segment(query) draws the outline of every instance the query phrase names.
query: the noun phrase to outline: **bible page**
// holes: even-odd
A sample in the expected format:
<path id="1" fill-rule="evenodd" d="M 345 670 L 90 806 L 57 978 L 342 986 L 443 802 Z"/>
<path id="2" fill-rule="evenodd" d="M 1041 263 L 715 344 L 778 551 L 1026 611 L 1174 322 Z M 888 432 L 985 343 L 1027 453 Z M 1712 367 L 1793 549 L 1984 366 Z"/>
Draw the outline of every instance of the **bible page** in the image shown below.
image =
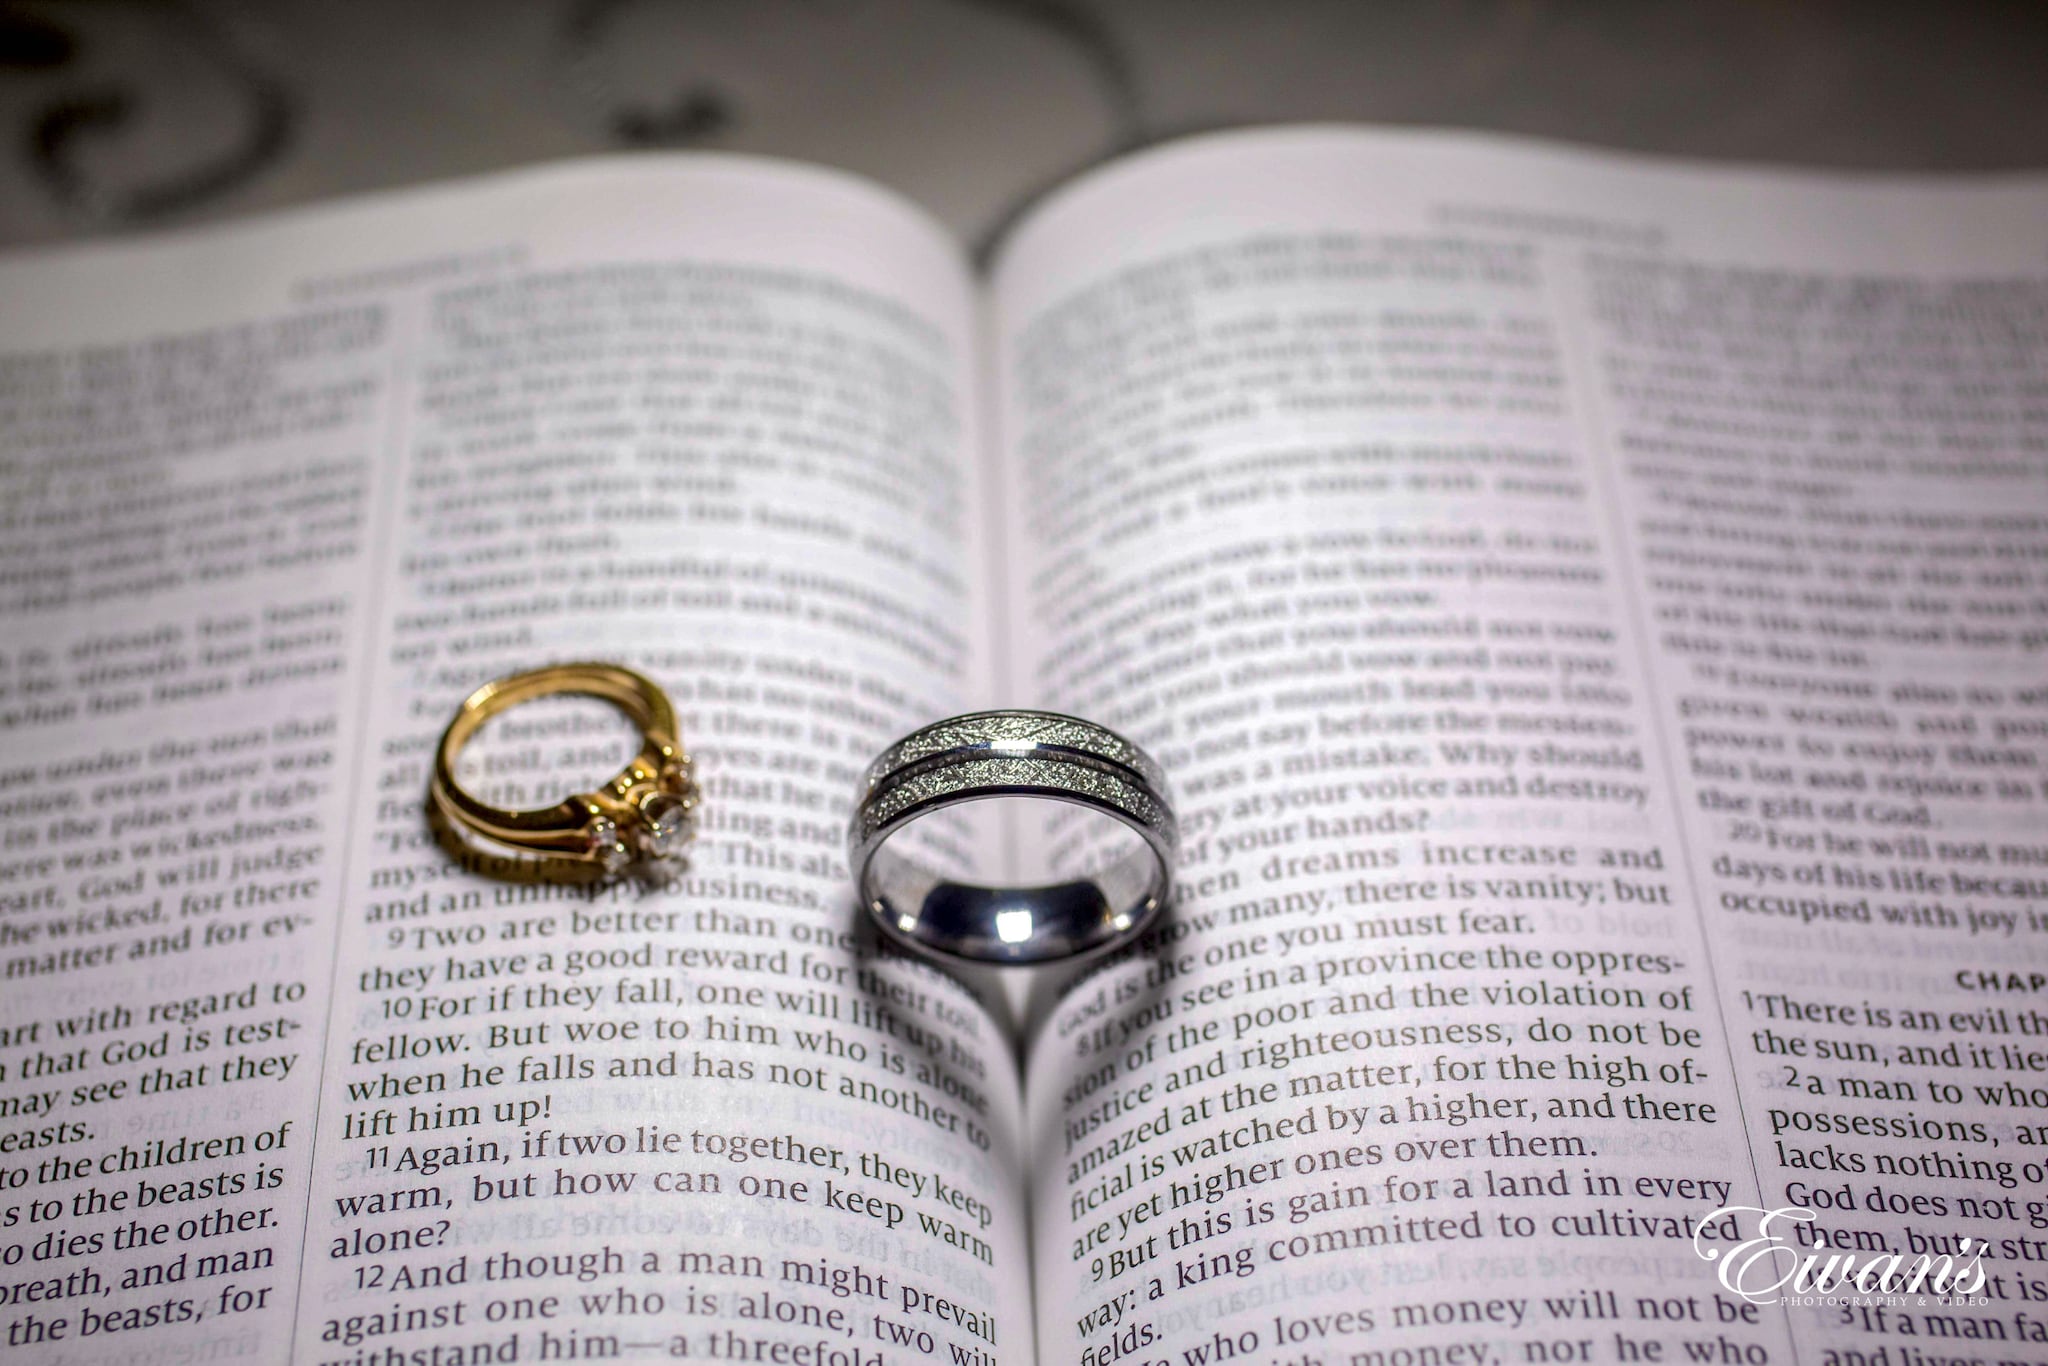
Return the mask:
<path id="1" fill-rule="evenodd" d="M 901 730 L 980 701 L 986 685 L 977 523 L 974 296 L 958 251 L 919 214 L 846 177 L 730 158 L 593 163 L 363 202 L 151 244 L 94 247 L 0 264 L 0 616 L 0 1340 L 9 1359 L 409 1362 L 680 1358 L 831 1365 L 1030 1357 L 1028 1313 L 998 1288 L 1026 1276 L 1011 1053 L 992 1017 L 959 986 L 857 935 L 842 853 L 847 804 L 866 758 Z M 499 674 L 573 659 L 620 660 L 667 686 L 703 793 L 700 836 L 684 861 L 603 885 L 535 880 L 504 860 L 437 841 L 422 811 L 437 735 L 465 693 Z M 497 805 L 542 805 L 618 771 L 639 737 L 599 702 L 551 699 L 493 719 L 465 757 L 466 783 Z"/>
<path id="2" fill-rule="evenodd" d="M 997 264 L 999 423 L 1015 557 L 1008 583 L 1019 695 L 1123 729 L 1167 766 L 1185 841 L 1172 918 L 1053 1011 L 1026 1069 L 1042 1356 L 1093 1365 L 1303 1360 L 1385 1366 L 1463 1363 L 2038 1360 L 2048 1339 L 2048 1051 L 2048 193 L 2039 181 L 1942 184 L 1698 169 L 1459 136 L 1304 130 L 1200 138 L 1080 182 L 1028 218 Z M 1841 1274 L 1926 1254 L 1956 1273 L 1899 1296 Z M 1053 827 L 1053 858 L 1089 852 Z"/>

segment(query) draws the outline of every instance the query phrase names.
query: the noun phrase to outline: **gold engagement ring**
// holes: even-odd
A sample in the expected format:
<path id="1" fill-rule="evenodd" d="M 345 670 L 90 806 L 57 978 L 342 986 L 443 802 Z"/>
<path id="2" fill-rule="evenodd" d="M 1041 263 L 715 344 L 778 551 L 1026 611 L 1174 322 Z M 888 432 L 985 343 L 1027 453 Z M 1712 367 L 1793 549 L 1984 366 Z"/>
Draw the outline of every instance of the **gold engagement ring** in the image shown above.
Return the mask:
<path id="1" fill-rule="evenodd" d="M 635 863 L 668 859 L 681 851 L 695 834 L 698 791 L 692 779 L 692 762 L 681 746 L 671 701 L 656 683 L 634 670 L 608 663 L 585 662 L 553 665 L 504 677 L 483 685 L 465 699 L 440 738 L 429 796 L 442 817 L 474 834 L 523 852 L 593 865 L 605 875 L 615 875 Z M 456 781 L 455 762 L 462 749 L 489 718 L 524 702 L 557 694 L 587 695 L 614 704 L 634 721 L 644 736 L 638 753 L 620 773 L 597 790 L 572 795 L 549 807 L 509 810 L 486 805 Z"/>

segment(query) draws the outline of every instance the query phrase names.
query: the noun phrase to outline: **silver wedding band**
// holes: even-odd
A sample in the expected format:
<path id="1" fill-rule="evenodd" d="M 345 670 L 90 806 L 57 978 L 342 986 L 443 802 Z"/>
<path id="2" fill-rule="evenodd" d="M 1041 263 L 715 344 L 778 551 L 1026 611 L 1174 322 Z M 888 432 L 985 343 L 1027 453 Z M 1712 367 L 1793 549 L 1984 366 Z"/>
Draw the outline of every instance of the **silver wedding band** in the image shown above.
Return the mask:
<path id="1" fill-rule="evenodd" d="M 982 963 L 1037 964 L 1105 951 L 1139 934 L 1167 901 L 1179 836 L 1162 769 L 1132 742 L 1094 723 L 1054 713 L 1007 710 L 963 715 L 922 728 L 891 745 L 868 767 L 849 827 L 847 849 L 862 903 L 886 933 L 915 949 Z M 992 887 L 953 881 L 888 846 L 892 835 L 920 817 L 956 803 L 1007 797 L 1039 797 L 1076 803 L 1116 818 L 1141 836 L 1142 846 L 1086 877 L 1038 886 Z"/>

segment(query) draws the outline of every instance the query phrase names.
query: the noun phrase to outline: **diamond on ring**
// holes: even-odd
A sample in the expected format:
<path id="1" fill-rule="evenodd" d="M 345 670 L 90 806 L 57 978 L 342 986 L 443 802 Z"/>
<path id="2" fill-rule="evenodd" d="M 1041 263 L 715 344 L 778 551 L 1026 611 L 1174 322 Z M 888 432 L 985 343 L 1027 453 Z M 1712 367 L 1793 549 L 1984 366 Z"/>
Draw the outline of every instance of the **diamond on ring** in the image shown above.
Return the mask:
<path id="1" fill-rule="evenodd" d="M 695 834 L 695 820 L 688 800 L 668 792 L 656 792 L 642 799 L 638 808 L 640 823 L 634 831 L 642 857 L 655 860 L 672 859 L 684 849 Z"/>

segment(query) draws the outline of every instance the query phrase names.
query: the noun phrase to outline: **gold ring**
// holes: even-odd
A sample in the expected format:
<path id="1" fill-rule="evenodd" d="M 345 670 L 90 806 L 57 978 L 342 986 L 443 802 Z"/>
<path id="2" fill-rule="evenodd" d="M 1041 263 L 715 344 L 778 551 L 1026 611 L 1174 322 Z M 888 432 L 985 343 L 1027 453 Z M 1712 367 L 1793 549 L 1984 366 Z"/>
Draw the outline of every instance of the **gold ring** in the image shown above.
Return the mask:
<path id="1" fill-rule="evenodd" d="M 692 780 L 692 762 L 681 747 L 671 701 L 656 683 L 636 671 L 615 664 L 586 662 L 555 665 L 510 675 L 483 685 L 465 699 L 441 736 L 429 790 L 432 803 L 447 820 L 498 843 L 549 858 L 578 860 L 614 875 L 636 861 L 666 859 L 680 852 L 695 833 L 698 790 Z M 611 703 L 626 713 L 643 732 L 642 748 L 625 769 L 596 791 L 576 794 L 548 807 L 507 811 L 484 804 L 462 788 L 454 776 L 455 761 L 465 744 L 490 717 L 528 700 L 559 694 L 589 695 Z"/>

